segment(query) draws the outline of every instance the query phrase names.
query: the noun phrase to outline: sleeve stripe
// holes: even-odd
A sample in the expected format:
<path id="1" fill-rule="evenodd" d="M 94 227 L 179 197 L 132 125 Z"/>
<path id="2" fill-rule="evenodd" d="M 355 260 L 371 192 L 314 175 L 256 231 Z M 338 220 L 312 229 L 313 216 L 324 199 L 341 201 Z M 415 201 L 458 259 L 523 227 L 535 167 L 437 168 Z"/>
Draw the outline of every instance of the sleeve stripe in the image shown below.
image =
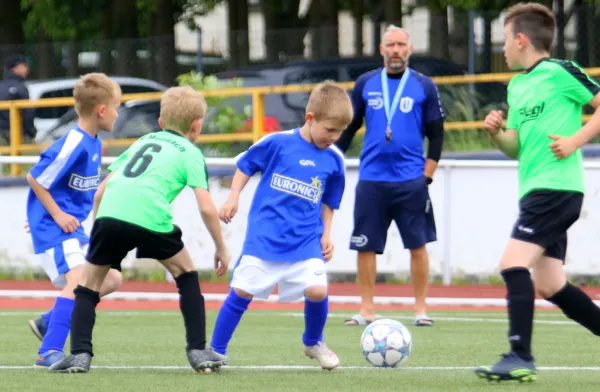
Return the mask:
<path id="1" fill-rule="evenodd" d="M 44 188 L 48 189 L 65 166 L 78 145 L 84 137 L 80 132 L 74 131 L 70 131 L 57 157 L 40 175 L 37 180 Z"/>
<path id="2" fill-rule="evenodd" d="M 344 175 L 346 171 L 345 164 L 345 158 L 343 152 L 335 145 L 331 145 L 329 148 L 333 150 L 339 157 L 341 161 L 341 165 Z"/>
<path id="3" fill-rule="evenodd" d="M 559 64 L 572 76 L 577 80 L 591 93 L 595 95 L 600 92 L 600 88 L 596 81 L 592 79 L 578 67 L 569 61 L 560 61 Z"/>
<path id="4" fill-rule="evenodd" d="M 267 134 L 262 137 L 255 143 L 250 147 L 255 146 L 263 142 L 272 136 L 278 134 L 282 134 L 293 135 L 294 131 L 294 129 L 290 130 L 275 132 Z M 234 156 L 234 161 L 237 163 L 241 157 L 245 155 L 247 151 L 243 151 L 235 157 Z"/>

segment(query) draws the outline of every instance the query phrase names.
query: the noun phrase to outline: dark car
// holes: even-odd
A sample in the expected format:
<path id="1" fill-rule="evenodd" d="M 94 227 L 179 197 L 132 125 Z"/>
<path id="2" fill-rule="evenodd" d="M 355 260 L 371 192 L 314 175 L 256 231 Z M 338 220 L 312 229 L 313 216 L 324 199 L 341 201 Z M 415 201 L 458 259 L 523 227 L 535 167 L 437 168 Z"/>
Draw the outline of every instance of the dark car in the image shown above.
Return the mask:
<path id="1" fill-rule="evenodd" d="M 160 114 L 160 101 L 134 100 L 124 103 L 119 109 L 119 115 L 111 132 L 100 132 L 99 137 L 103 140 L 108 140 L 134 138 L 138 138 L 148 133 L 159 131 L 158 119 Z M 56 125 L 49 130 L 45 138 L 39 143 L 50 143 L 58 139 L 76 126 L 78 117 L 74 109 L 71 109 L 61 117 Z M 126 145 L 122 147 L 112 147 L 106 148 L 106 154 L 112 156 L 117 155 L 126 149 Z"/>
<path id="2" fill-rule="evenodd" d="M 158 122 L 160 115 L 160 101 L 154 100 L 134 100 L 125 102 L 119 109 L 119 115 L 111 132 L 100 132 L 99 137 L 103 140 L 128 139 L 137 139 L 149 133 L 161 131 Z M 45 138 L 39 142 L 42 144 L 51 143 L 58 139 L 76 126 L 78 118 L 75 110 L 71 109 L 61 117 L 56 125 L 49 130 Z M 211 120 L 216 112 L 216 108 L 208 106 L 203 125 L 203 134 L 213 134 L 221 132 L 217 124 Z M 265 117 L 264 121 L 266 133 L 281 130 L 275 118 Z M 128 147 L 124 146 L 112 146 L 104 148 L 104 155 L 111 156 L 117 156 Z M 242 123 L 240 128 L 235 132 L 250 132 L 252 121 L 251 118 Z M 207 155 L 213 155 L 213 152 L 207 151 Z M 228 100 L 223 105 L 229 105 Z M 216 151 L 214 154 L 221 155 Z M 248 147 L 244 145 L 244 149 Z"/>
<path id="3" fill-rule="evenodd" d="M 365 72 L 382 67 L 382 60 L 379 56 L 356 58 L 334 58 L 314 60 L 299 60 L 276 66 L 254 66 L 243 69 L 223 72 L 216 75 L 221 79 L 242 78 L 244 87 L 259 86 L 271 86 L 320 83 L 325 80 L 340 82 L 354 81 Z M 450 115 L 449 121 L 470 121 L 479 119 L 488 107 L 501 106 L 506 100 L 506 83 L 489 82 L 491 83 L 440 85 L 439 89 L 442 102 Z M 305 107 L 309 97 L 308 93 L 269 94 L 265 96 L 265 108 L 267 115 L 276 117 L 284 128 L 289 128 L 303 124 Z M 417 71 L 429 77 L 463 75 L 467 73 L 465 68 L 453 62 L 429 56 L 413 55 L 410 59 L 410 66 Z"/>

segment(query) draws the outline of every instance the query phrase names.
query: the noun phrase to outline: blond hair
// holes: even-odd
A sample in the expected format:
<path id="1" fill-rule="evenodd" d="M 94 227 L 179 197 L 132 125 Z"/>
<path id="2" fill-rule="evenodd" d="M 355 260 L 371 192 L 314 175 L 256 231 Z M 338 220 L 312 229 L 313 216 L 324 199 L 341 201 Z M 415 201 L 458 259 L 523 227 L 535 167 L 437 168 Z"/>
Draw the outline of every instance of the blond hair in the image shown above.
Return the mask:
<path id="1" fill-rule="evenodd" d="M 121 89 L 118 84 L 103 73 L 88 73 L 80 78 L 75 85 L 73 92 L 76 113 L 80 116 L 89 116 L 98 105 L 106 105 L 114 102 L 120 99 Z"/>
<path id="2" fill-rule="evenodd" d="M 520 33 L 528 37 L 532 45 L 536 50 L 550 52 L 555 35 L 556 25 L 556 20 L 552 11 L 544 5 L 537 3 L 518 3 L 508 9 L 504 23 L 505 26 L 512 22 L 511 29 L 514 37 Z"/>
<path id="3" fill-rule="evenodd" d="M 306 108 L 306 113 L 312 113 L 316 121 L 333 120 L 343 123 L 351 123 L 353 116 L 353 107 L 350 98 L 345 89 L 330 81 L 325 81 L 312 90 Z"/>
<path id="4" fill-rule="evenodd" d="M 171 87 L 163 94 L 160 105 L 160 116 L 162 120 L 164 128 L 186 133 L 189 131 L 191 126 L 194 121 L 204 118 L 206 111 L 206 102 L 202 94 L 189 86 Z"/>

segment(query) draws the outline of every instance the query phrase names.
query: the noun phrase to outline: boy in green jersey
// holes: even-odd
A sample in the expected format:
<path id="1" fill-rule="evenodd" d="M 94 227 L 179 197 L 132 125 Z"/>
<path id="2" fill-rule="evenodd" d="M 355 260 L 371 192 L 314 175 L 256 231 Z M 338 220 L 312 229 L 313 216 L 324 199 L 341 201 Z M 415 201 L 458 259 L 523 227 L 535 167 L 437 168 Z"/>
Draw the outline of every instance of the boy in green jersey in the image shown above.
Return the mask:
<path id="1" fill-rule="evenodd" d="M 206 343 L 204 299 L 200 291 L 198 277 L 190 256 L 182 241 L 182 232 L 173 222 L 170 204 L 186 185 L 193 188 L 202 217 L 214 241 L 216 250 L 214 259 L 218 277 L 227 271 L 229 257 L 223 239 L 217 210 L 208 191 L 207 173 L 203 155 L 193 142 L 199 136 L 207 105 L 202 95 L 190 87 L 174 87 L 166 91 L 162 97 L 159 124 L 164 131 L 146 135 L 138 140 L 109 167 L 110 173 L 100 186 L 95 196 L 93 214 L 95 221 L 92 229 L 89 250 L 80 282 L 75 291 L 75 304 L 71 325 L 71 355 L 49 367 L 50 372 L 70 373 L 89 372 L 92 355 L 92 333 L 96 315 L 95 310 L 99 300 L 99 290 L 110 267 L 120 270 L 120 263 L 132 249 L 137 248 L 137 257 L 157 259 L 174 276 L 180 296 L 179 302 L 185 325 L 188 361 L 195 371 L 208 371 L 226 364 L 226 356 L 214 352 Z"/>
<path id="2" fill-rule="evenodd" d="M 579 217 L 585 192 L 581 151 L 577 150 L 600 130 L 600 112 L 598 108 L 591 121 L 582 127 L 582 107 L 587 103 L 597 109 L 600 105 L 600 88 L 581 68 L 569 61 L 550 58 L 549 54 L 555 33 L 555 21 L 553 13 L 543 5 L 532 3 L 521 3 L 510 8 L 506 14 L 504 51 L 508 65 L 511 69 L 524 71 L 512 79 L 508 87 L 509 111 L 505 131 L 501 131 L 502 113 L 494 110 L 485 118 L 485 127 L 497 146 L 507 155 L 519 160 L 519 215 L 502 258 L 500 269 L 507 288 L 510 351 L 496 365 L 480 367 L 475 370 L 478 376 L 491 380 L 509 380 L 534 381 L 537 373 L 531 350 L 531 341 L 535 294 L 530 269 L 533 269 L 533 276 L 538 294 L 561 309 L 565 315 L 588 329 L 596 335 L 600 335 L 600 310 L 584 292 L 567 282 L 563 269 L 567 245 L 567 231 Z"/>

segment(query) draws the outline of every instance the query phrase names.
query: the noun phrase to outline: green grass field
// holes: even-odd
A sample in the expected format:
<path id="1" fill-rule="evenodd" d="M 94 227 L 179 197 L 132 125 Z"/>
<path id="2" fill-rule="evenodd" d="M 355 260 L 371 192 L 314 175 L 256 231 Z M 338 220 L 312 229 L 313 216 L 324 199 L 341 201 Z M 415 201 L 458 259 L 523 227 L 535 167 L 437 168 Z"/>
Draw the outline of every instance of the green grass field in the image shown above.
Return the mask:
<path id="1" fill-rule="evenodd" d="M 503 313 L 432 313 L 437 319 L 435 328 L 417 328 L 410 326 L 410 313 L 392 315 L 408 326 L 413 336 L 413 354 L 403 369 L 374 369 L 362 358 L 359 341 L 363 328 L 343 326 L 342 320 L 349 314 L 332 313 L 326 328 L 326 341 L 341 359 L 342 366 L 331 372 L 322 370 L 312 361 L 304 356 L 300 338 L 303 328 L 303 319 L 300 313 L 248 311 L 230 345 L 229 366 L 214 374 L 196 374 L 188 366 L 184 351 L 183 323 L 178 312 L 153 312 L 99 311 L 94 337 L 95 356 L 90 373 L 69 375 L 55 374 L 32 368 L 39 342 L 30 332 L 26 321 L 38 313 L 2 311 L 0 315 L 2 330 L 0 337 L 0 374 L 2 391 L 43 391 L 51 385 L 62 391 L 139 391 L 150 392 L 171 390 L 234 391 L 244 392 L 263 391 L 457 391 L 515 390 L 540 391 L 598 391 L 600 383 L 600 341 L 581 327 L 572 323 L 559 313 L 539 313 L 536 318 L 533 342 L 540 373 L 537 381 L 531 384 L 508 383 L 500 385 L 477 379 L 472 372 L 473 366 L 495 362 L 506 348 L 506 319 Z M 211 311 L 208 315 L 209 337 L 216 313 Z"/>

